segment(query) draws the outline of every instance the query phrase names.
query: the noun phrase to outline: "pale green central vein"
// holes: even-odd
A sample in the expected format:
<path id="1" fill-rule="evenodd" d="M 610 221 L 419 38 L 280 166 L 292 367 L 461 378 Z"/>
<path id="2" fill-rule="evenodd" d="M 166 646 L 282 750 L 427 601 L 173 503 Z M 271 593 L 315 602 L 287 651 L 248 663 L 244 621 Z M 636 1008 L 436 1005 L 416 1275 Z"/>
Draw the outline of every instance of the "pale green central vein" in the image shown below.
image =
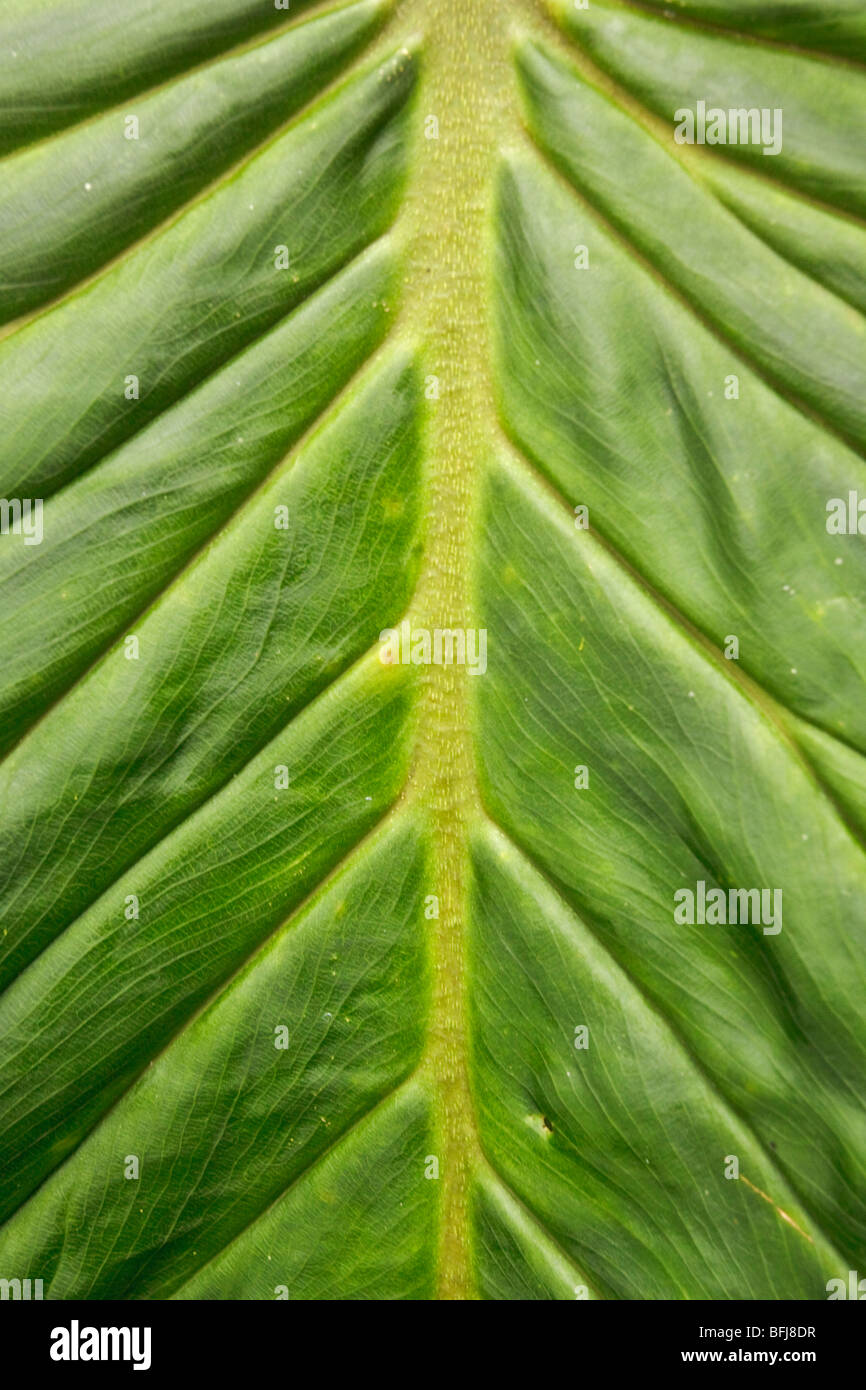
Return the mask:
<path id="1" fill-rule="evenodd" d="M 488 336 L 488 243 L 498 150 L 515 112 L 513 69 L 510 64 L 506 8 L 497 0 L 407 0 L 395 16 L 403 39 L 410 35 L 421 52 L 421 77 L 416 109 L 415 176 L 406 196 L 407 267 L 401 328 L 420 348 L 429 392 L 439 391 L 429 403 L 428 458 L 429 537 L 424 569 L 413 609 L 413 621 L 430 629 L 478 627 L 470 592 L 473 516 L 484 457 L 496 432 Z M 411 792 L 434 819 L 439 920 L 431 921 L 435 967 L 434 999 L 425 1066 L 437 1097 L 437 1139 L 440 1174 L 439 1298 L 475 1298 L 469 1247 L 469 1183 L 478 1145 L 469 1083 L 465 1011 L 466 829 L 478 806 L 470 728 L 466 667 L 427 667 Z"/>

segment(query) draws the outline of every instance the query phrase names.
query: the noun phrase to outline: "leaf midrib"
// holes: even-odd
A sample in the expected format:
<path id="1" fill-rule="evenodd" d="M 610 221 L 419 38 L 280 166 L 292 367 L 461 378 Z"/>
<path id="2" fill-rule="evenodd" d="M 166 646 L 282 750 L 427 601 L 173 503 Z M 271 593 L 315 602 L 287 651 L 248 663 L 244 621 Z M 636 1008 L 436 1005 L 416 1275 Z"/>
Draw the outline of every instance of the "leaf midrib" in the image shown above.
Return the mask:
<path id="1" fill-rule="evenodd" d="M 475 512 L 483 460 L 496 418 L 491 373 L 487 246 L 493 206 L 495 170 L 503 136 L 515 123 L 514 76 L 509 53 L 509 15 L 499 0 L 407 0 L 395 17 L 402 34 L 423 34 L 423 65 L 415 109 L 415 145 L 409 165 L 413 174 L 406 201 L 409 241 L 403 303 L 397 327 L 423 347 L 423 376 L 438 375 L 441 397 L 431 403 L 427 424 L 429 470 L 426 482 L 430 524 L 423 568 L 410 616 L 427 629 L 476 627 L 470 584 Z M 423 1069 L 430 1077 L 436 1099 L 435 1129 L 440 1172 L 437 1296 L 448 1301 L 477 1298 L 470 1251 L 470 1188 L 480 1149 L 469 1074 L 466 998 L 467 823 L 479 810 L 466 669 L 458 666 L 424 668 L 418 734 L 408 790 L 432 814 L 436 889 L 440 918 L 431 922 L 434 992 Z M 438 139 L 424 139 L 425 117 L 439 119 Z"/>

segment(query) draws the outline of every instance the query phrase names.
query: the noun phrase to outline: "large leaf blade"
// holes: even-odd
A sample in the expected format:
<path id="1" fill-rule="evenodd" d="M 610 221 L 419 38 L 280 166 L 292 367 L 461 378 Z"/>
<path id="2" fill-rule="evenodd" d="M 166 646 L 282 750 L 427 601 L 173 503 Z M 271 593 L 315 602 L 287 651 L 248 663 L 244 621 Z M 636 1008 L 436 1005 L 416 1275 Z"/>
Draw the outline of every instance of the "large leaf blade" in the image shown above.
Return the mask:
<path id="1" fill-rule="evenodd" d="M 236 0 L 200 12 L 155 1 L 137 14 L 120 64 L 118 28 L 86 0 L 65 11 L 66 36 L 90 32 L 88 59 L 61 73 L 56 38 L 18 0 L 5 21 L 27 60 L 0 79 L 10 222 L 49 186 L 70 189 L 129 108 L 150 116 L 151 144 L 110 168 L 100 207 L 80 190 L 55 210 L 56 265 L 13 234 L 0 267 L 8 323 L 0 348 L 6 496 L 44 497 L 44 542 L 0 535 L 2 744 L 0 1082 L 0 1263 L 5 1274 L 42 1278 L 53 1298 L 817 1298 L 861 1258 L 866 1230 L 862 900 L 866 888 L 861 537 L 826 533 L 825 502 L 863 483 L 862 155 L 848 128 L 866 104 L 858 54 L 860 19 L 850 6 L 696 0 L 661 18 L 620 5 L 400 3 L 379 39 L 380 7 L 364 3 L 291 18 Z M 672 109 L 699 100 L 786 105 L 784 153 L 677 146 Z M 380 632 L 398 626 L 486 631 L 487 668 L 381 661 Z M 675 893 L 696 886 L 782 895 L 777 922 L 711 926 L 677 920 Z M 249 99 L 257 62 L 268 75 L 258 108 Z"/>

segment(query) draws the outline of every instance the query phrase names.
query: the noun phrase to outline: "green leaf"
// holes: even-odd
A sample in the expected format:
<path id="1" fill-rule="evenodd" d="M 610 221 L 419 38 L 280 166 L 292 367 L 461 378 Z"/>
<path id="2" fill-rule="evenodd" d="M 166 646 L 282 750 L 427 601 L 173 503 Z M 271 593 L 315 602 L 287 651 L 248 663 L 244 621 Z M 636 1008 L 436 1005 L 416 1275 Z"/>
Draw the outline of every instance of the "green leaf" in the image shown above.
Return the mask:
<path id="1" fill-rule="evenodd" d="M 0 492 L 0 1275 L 39 1278 L 54 1299 L 818 1299 L 866 1258 L 866 913 L 866 225 L 863 7 L 843 0 L 705 0 L 660 4 L 404 0 L 280 8 L 251 1 L 9 1 L 0 22 L 0 414 L 4 443 Z M 675 129 L 699 105 L 758 112 L 750 143 L 680 143 Z"/>

